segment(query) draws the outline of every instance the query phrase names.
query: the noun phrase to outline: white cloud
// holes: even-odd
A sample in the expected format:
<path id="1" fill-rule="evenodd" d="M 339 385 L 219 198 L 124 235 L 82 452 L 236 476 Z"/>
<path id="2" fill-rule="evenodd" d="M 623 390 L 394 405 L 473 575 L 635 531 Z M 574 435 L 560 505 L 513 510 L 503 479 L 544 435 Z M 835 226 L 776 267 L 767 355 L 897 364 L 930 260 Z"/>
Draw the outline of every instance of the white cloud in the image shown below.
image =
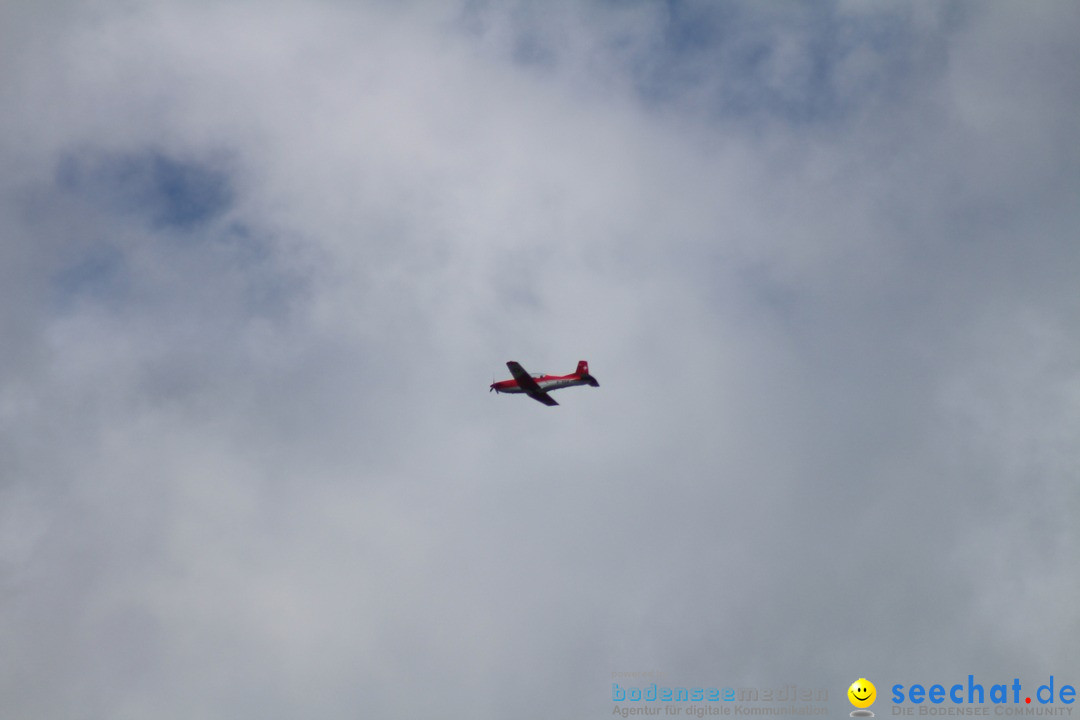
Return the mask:
<path id="1" fill-rule="evenodd" d="M 611 672 L 660 669 L 674 683 L 828 686 L 839 697 L 854 675 L 900 681 L 931 670 L 946 679 L 977 671 L 1035 678 L 1068 674 L 1075 506 L 1076 356 L 1075 143 L 1070 10 L 1016 14 L 1010 6 L 802 9 L 798 18 L 772 6 L 528 5 L 234 4 L 63 5 L 56 15 L 8 9 L 0 117 L 0 227 L 11 241 L 0 245 L 0 372 L 0 630 L 9 649 L 0 693 L 13 714 L 42 717 L 233 717 L 608 714 Z M 484 391 L 509 358 L 538 371 L 564 372 L 586 357 L 602 387 L 565 392 L 558 409 Z"/>

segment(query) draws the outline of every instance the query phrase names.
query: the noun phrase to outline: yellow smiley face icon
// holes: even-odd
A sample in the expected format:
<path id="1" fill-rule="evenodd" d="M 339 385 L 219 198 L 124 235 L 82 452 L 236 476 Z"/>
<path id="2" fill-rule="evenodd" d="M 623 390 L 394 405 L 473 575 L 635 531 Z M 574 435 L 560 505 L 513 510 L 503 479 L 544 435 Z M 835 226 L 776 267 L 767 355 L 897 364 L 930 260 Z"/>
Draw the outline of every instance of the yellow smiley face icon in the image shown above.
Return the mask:
<path id="1" fill-rule="evenodd" d="M 853 706 L 857 708 L 866 708 L 872 705 L 876 697 L 876 688 L 872 683 L 864 678 L 860 678 L 851 685 L 848 690 L 848 697 Z"/>

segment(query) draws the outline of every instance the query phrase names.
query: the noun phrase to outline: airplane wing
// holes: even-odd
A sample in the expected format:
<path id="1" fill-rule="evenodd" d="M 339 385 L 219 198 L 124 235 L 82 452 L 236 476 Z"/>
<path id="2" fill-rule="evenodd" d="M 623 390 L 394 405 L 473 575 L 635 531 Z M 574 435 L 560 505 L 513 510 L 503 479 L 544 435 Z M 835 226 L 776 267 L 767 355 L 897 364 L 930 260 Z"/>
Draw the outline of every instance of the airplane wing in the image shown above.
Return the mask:
<path id="1" fill-rule="evenodd" d="M 554 406 L 559 404 L 546 392 L 539 385 L 523 368 L 520 364 L 514 361 L 508 361 L 507 365 L 513 377 L 517 380 L 519 387 L 527 394 L 534 399 L 548 406 Z"/>
<path id="2" fill-rule="evenodd" d="M 534 399 L 546 405 L 551 406 L 559 405 L 560 404 L 545 391 L 542 390 L 538 393 L 534 393 L 527 390 L 527 394 Z"/>

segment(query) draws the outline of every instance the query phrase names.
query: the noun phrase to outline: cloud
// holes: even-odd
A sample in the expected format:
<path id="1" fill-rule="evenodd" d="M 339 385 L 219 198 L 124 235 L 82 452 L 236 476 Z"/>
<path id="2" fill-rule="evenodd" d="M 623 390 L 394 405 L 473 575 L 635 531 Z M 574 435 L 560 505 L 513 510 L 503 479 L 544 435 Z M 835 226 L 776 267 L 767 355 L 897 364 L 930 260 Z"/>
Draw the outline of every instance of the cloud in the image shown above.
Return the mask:
<path id="1" fill-rule="evenodd" d="M 967 674 L 1068 681 L 1076 536 L 1071 527 L 1077 410 L 1075 142 L 1074 11 L 962 5 L 772 7 L 698 4 L 250 4 L 243 3 L 59 5 L 56 14 L 8 8 L 0 102 L 0 228 L 0 333 L 0 624 L 8 649 L 0 691 L 17 716 L 232 717 L 609 714 L 611 672 L 660 670 L 674 684 L 829 687 L 838 694 L 859 675 L 879 684 Z M 566 372 L 585 357 L 602 387 L 568 390 L 558 409 L 483 391 L 510 358 L 535 371 Z"/>

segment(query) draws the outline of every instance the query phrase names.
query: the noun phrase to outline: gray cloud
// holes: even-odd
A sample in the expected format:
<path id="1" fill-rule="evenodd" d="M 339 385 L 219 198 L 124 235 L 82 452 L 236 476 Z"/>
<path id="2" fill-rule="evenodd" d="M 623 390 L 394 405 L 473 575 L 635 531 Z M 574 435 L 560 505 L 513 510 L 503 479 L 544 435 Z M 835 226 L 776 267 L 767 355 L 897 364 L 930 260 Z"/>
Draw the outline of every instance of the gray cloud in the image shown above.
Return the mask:
<path id="1" fill-rule="evenodd" d="M 611 672 L 659 670 L 674 684 L 829 687 L 831 711 L 846 711 L 843 689 L 859 675 L 887 683 L 1073 679 L 1077 450 L 1077 159 L 1076 12 L 1059 6 L 953 5 L 762 7 L 756 4 L 465 4 L 456 8 L 378 4 L 107 4 L 6 9 L 0 94 L 0 333 L 0 628 L 6 649 L 0 692 L 11 715 L 43 717 L 192 717 L 609 715 Z M 586 357 L 602 387 L 567 391 L 558 409 L 484 391 L 510 358 L 535 371 L 567 372 Z"/>

